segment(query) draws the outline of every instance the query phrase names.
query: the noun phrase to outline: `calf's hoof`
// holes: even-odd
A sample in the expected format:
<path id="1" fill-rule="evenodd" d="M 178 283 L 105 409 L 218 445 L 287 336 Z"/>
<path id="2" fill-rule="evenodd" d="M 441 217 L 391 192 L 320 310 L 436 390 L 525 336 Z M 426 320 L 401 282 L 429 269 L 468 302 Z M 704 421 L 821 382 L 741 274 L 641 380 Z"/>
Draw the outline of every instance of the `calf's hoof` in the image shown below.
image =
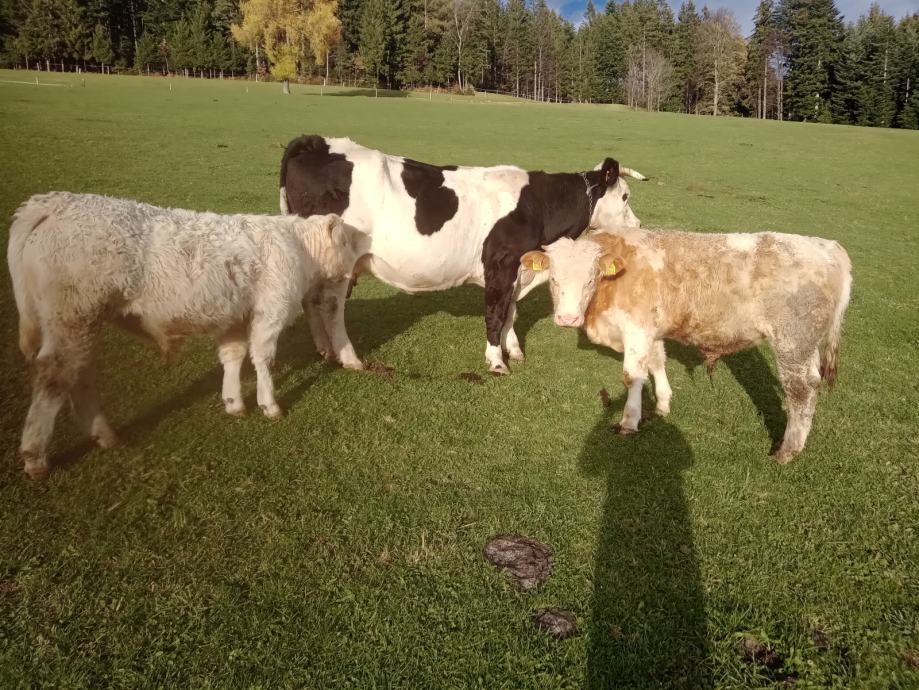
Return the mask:
<path id="1" fill-rule="evenodd" d="M 791 451 L 787 451 L 780 449 L 773 456 L 773 458 L 777 464 L 782 465 L 786 465 L 790 463 L 798 454 L 798 452 Z"/>
<path id="2" fill-rule="evenodd" d="M 655 409 L 656 414 L 663 417 L 668 416 L 670 412 L 670 407 L 669 403 L 665 405 L 658 403 Z"/>
<path id="3" fill-rule="evenodd" d="M 93 436 L 93 439 L 100 448 L 107 450 L 116 447 L 119 443 L 118 437 L 110 430 L 104 430 Z"/>
<path id="4" fill-rule="evenodd" d="M 242 400 L 236 400 L 232 398 L 224 399 L 226 413 L 232 416 L 241 417 L 246 416 L 246 409 Z"/>
<path id="5" fill-rule="evenodd" d="M 276 404 L 272 405 L 261 405 L 260 407 L 265 416 L 269 419 L 274 420 L 280 419 L 283 415 L 281 408 Z"/>
<path id="6" fill-rule="evenodd" d="M 491 364 L 489 369 L 490 373 L 497 375 L 509 375 L 510 371 L 506 364 L 502 363 L 495 363 Z"/>
<path id="7" fill-rule="evenodd" d="M 356 359 L 349 359 L 342 361 L 342 367 L 349 370 L 353 370 L 357 371 L 364 370 L 364 366 L 363 362 L 359 359 L 355 358 Z"/>
<path id="8" fill-rule="evenodd" d="M 508 356 L 510 360 L 517 362 L 522 362 L 524 359 L 524 354 L 522 350 L 518 347 L 514 348 L 510 348 L 508 351 Z"/>
<path id="9" fill-rule="evenodd" d="M 612 429 L 619 435 L 625 436 L 635 434 L 638 430 L 637 428 L 633 428 L 625 426 L 621 423 L 616 423 L 612 425 Z"/>
<path id="10" fill-rule="evenodd" d="M 30 451 L 20 451 L 20 455 L 22 459 L 25 473 L 33 480 L 41 480 L 47 478 L 50 472 L 47 456 L 42 456 Z"/>

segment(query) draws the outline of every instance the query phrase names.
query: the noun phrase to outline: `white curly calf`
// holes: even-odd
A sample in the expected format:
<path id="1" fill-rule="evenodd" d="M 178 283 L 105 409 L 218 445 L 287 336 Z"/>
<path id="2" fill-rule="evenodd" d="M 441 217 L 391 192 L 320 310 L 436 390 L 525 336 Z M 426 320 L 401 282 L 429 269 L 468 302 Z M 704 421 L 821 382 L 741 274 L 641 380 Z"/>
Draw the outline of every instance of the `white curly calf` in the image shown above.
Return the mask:
<path id="1" fill-rule="evenodd" d="M 117 440 L 101 411 L 95 384 L 93 344 L 103 321 L 111 321 L 149 336 L 167 353 L 185 336 L 204 333 L 216 338 L 224 370 L 223 397 L 227 412 L 240 415 L 245 411 L 240 388 L 240 369 L 248 349 L 257 374 L 257 403 L 271 419 L 280 415 L 269 370 L 280 332 L 321 283 L 348 281 L 356 260 L 353 231 L 334 215 L 301 218 L 288 216 L 223 215 L 157 207 L 133 201 L 95 195 L 57 192 L 33 196 L 17 210 L 10 232 L 8 259 L 20 321 L 20 349 L 35 366 L 32 400 L 23 431 L 21 451 L 27 474 L 40 477 L 48 471 L 48 449 L 57 414 L 68 396 L 83 429 L 102 447 L 111 447 Z M 344 324 L 330 321 L 324 327 L 333 336 L 344 333 Z M 356 360 L 353 350 L 336 353 L 342 361 Z"/>

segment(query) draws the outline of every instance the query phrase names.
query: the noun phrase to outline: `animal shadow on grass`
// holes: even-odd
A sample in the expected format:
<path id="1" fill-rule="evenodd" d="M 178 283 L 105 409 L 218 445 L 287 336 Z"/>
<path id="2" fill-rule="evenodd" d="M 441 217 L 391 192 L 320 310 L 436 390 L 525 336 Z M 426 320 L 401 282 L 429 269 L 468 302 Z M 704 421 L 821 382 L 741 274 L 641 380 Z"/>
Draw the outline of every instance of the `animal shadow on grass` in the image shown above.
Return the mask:
<path id="1" fill-rule="evenodd" d="M 219 364 L 206 371 L 182 389 L 175 391 L 164 391 L 163 398 L 148 408 L 141 411 L 128 421 L 113 427 L 121 446 L 134 446 L 151 433 L 172 413 L 185 409 L 202 399 L 211 398 L 213 402 L 214 425 L 231 421 L 224 411 L 220 396 L 223 372 Z M 281 335 L 277 360 L 284 365 L 274 367 L 273 376 L 276 387 L 283 382 L 285 372 L 302 364 L 309 351 L 303 339 L 291 337 L 289 332 Z M 51 471 L 66 470 L 98 446 L 86 438 L 50 459 Z M 279 403 L 285 412 L 300 399 L 316 380 L 316 374 L 304 379 L 279 396 Z M 257 408 L 254 392 L 246 396 L 248 414 L 261 414 Z M 103 395 L 102 406 L 104 412 L 117 409 L 119 401 Z M 149 351 L 150 374 L 154 373 L 158 364 L 156 351 L 151 347 Z M 256 376 L 250 364 L 243 367 L 243 385 Z M 72 413 L 66 405 L 59 414 L 58 425 L 62 422 L 62 415 Z M 101 367 L 108 368 L 114 366 L 115 362 L 100 361 Z M 160 360 L 159 366 L 169 366 Z"/>
<path id="2" fill-rule="evenodd" d="M 583 473 L 606 480 L 606 493 L 598 532 L 592 608 L 588 630 L 587 688 L 712 688 L 703 592 L 682 478 L 694 458 L 680 430 L 662 418 L 654 418 L 639 433 L 623 438 L 612 432 L 608 411 L 599 421 L 584 444 L 579 463 Z M 612 406 L 612 414 L 618 414 L 625 396 Z"/>
<path id="3" fill-rule="evenodd" d="M 772 372 L 765 357 L 760 349 L 755 348 L 724 357 L 723 361 L 734 377 L 744 389 L 753 402 L 762 417 L 772 443 L 772 450 L 776 450 L 781 443 L 787 420 L 782 404 L 783 389 Z"/>

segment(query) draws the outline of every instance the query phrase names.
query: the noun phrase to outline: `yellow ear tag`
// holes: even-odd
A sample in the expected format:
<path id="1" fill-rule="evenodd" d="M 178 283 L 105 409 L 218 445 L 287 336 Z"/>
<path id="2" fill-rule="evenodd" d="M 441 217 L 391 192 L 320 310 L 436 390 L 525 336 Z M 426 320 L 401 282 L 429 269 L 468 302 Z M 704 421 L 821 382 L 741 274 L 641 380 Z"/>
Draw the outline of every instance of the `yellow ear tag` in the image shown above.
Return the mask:
<path id="1" fill-rule="evenodd" d="M 617 268 L 614 262 L 610 262 L 606 267 L 605 272 L 604 270 L 604 275 L 609 276 L 614 276 L 617 272 Z"/>
<path id="2" fill-rule="evenodd" d="M 538 272 L 542 271 L 545 268 L 540 258 L 536 258 L 532 260 L 531 265 L 533 271 Z"/>

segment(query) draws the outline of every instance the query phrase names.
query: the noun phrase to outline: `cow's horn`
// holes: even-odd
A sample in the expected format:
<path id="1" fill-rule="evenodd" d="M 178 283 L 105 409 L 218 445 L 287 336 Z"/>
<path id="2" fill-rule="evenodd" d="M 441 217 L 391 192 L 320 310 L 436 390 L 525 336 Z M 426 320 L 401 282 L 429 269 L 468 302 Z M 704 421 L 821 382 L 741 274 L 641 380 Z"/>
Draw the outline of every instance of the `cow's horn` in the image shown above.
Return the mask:
<path id="1" fill-rule="evenodd" d="M 619 177 L 631 177 L 636 179 L 645 181 L 650 179 L 645 176 L 636 170 L 626 167 L 620 165 L 619 172 Z"/>

